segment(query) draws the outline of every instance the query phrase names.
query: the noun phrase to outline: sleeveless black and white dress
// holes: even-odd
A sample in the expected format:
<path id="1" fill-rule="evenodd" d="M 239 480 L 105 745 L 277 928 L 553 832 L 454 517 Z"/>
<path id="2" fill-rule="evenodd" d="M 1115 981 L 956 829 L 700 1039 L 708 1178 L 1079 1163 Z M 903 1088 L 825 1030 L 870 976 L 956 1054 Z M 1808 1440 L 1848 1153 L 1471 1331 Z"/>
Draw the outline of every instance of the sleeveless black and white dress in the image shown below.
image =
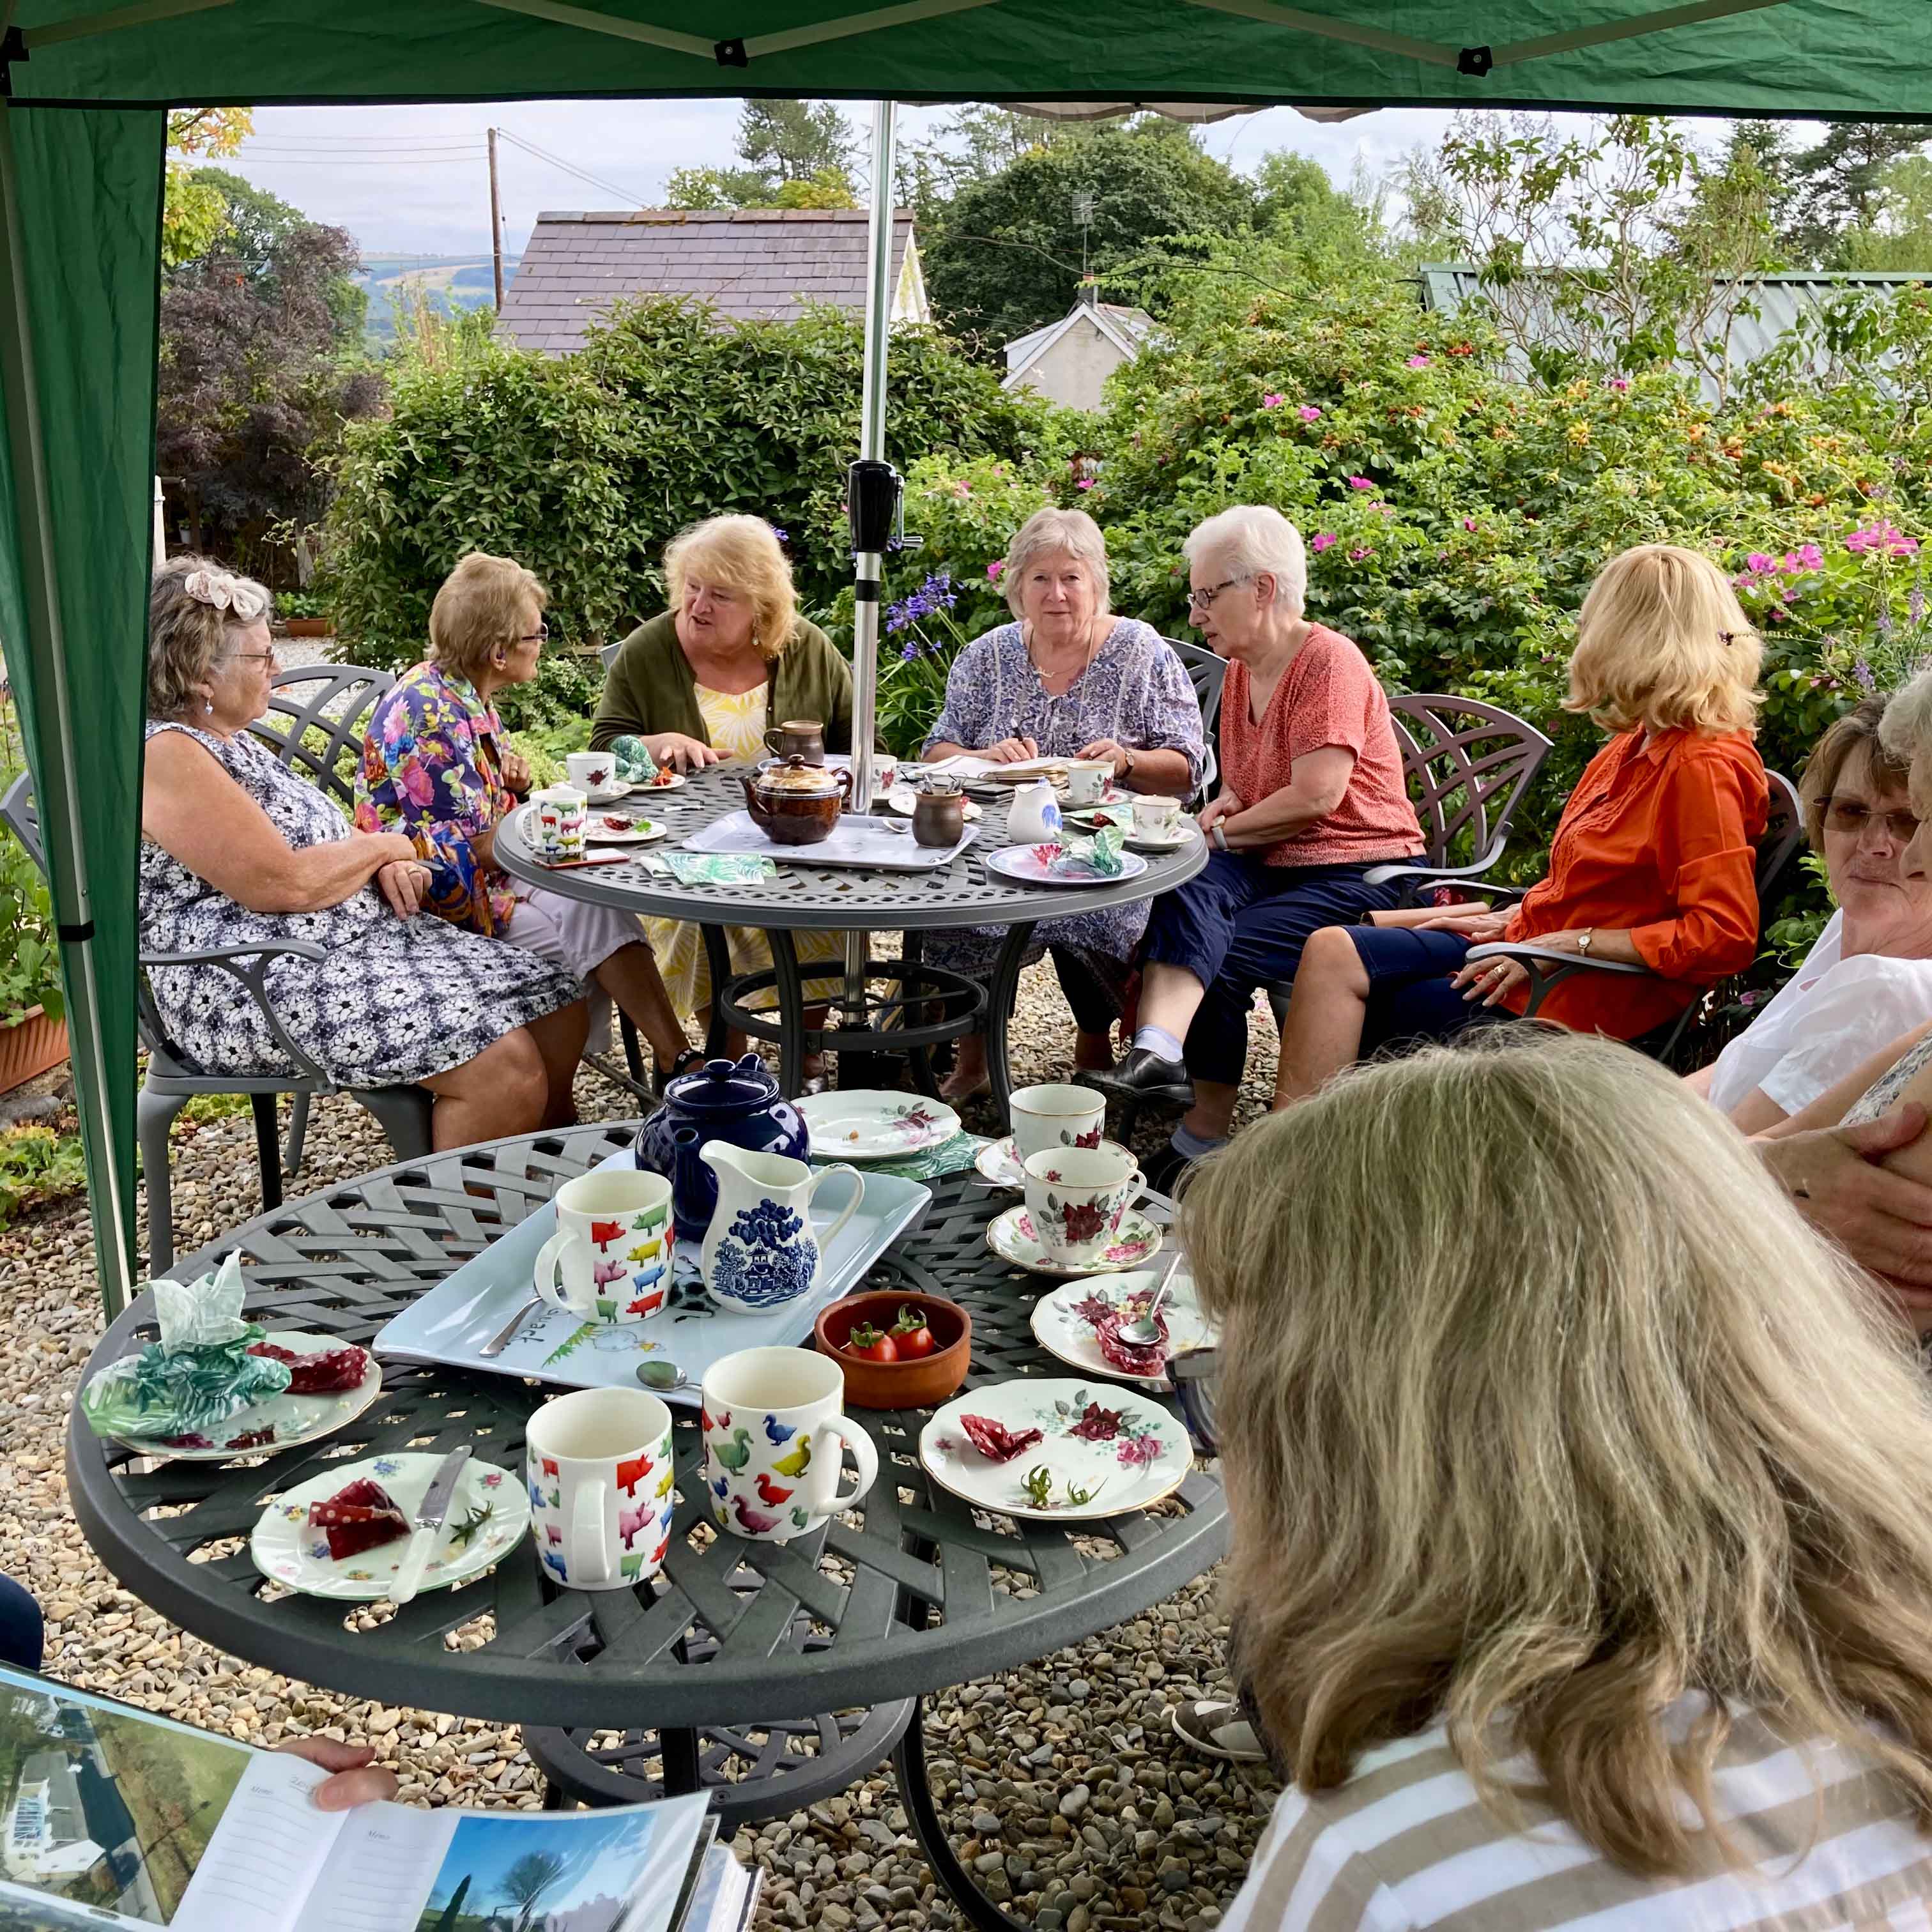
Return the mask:
<path id="1" fill-rule="evenodd" d="M 580 986 L 529 951 L 456 928 L 427 914 L 406 921 L 393 914 L 374 881 L 338 906 L 311 913 L 259 914 L 237 904 L 144 836 L 139 862 L 140 943 L 143 952 L 190 952 L 270 940 L 306 940 L 325 950 L 320 961 L 284 958 L 270 964 L 266 980 L 276 1012 L 292 1040 L 344 1087 L 410 1084 L 472 1059 L 503 1034 L 582 998 Z M 232 975 L 217 966 L 152 969 L 148 979 L 170 1042 L 205 1073 L 256 1076 L 287 1072 L 290 1066 L 256 1003 Z M 248 733 L 226 739 L 185 724 L 150 722 L 146 735 L 179 730 L 206 748 L 296 850 L 352 836 L 352 826 L 321 793 L 291 772 Z"/>

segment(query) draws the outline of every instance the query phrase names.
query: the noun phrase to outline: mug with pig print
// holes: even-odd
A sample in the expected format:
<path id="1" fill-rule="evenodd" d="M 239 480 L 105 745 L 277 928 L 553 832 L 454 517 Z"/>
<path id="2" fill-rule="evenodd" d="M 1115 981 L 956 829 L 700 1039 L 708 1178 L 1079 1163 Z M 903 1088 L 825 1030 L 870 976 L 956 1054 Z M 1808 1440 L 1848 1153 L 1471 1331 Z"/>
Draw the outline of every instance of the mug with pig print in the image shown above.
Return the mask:
<path id="1" fill-rule="evenodd" d="M 666 1304 L 671 1277 L 674 1237 L 671 1219 L 671 1184 L 657 1174 L 612 1169 L 594 1172 L 565 1184 L 556 1196 L 557 1228 L 538 1256 L 534 1272 L 534 1292 L 544 1301 L 584 1321 L 616 1324 L 641 1322 L 658 1313 Z"/>

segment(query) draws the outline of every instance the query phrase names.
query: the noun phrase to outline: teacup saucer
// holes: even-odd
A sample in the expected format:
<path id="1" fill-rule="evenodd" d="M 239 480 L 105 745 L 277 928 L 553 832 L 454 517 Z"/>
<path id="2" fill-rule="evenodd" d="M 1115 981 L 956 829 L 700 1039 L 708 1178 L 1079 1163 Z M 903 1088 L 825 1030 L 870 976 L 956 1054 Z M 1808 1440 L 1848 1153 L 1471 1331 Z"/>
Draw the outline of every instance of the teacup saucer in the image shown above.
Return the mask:
<path id="1" fill-rule="evenodd" d="M 986 1244 L 1000 1259 L 1033 1272 L 1067 1278 L 1142 1268 L 1160 1248 L 1163 1232 L 1146 1216 L 1131 1209 L 1124 1215 L 1114 1241 L 1091 1263 L 1076 1265 L 1051 1258 L 1038 1240 L 1026 1208 L 1022 1204 L 1007 1210 L 994 1220 L 987 1230 Z"/>
<path id="2" fill-rule="evenodd" d="M 596 790 L 586 791 L 586 802 L 593 806 L 613 802 L 628 795 L 633 788 L 629 782 L 614 779 L 606 786 Z"/>
<path id="3" fill-rule="evenodd" d="M 1124 842 L 1129 849 L 1143 853 L 1162 854 L 1174 851 L 1190 843 L 1196 835 L 1192 824 L 1184 823 L 1169 834 L 1150 836 L 1128 830 Z"/>
<path id="4" fill-rule="evenodd" d="M 976 1172 L 986 1180 L 1000 1186 L 1017 1189 L 1024 1188 L 1026 1177 L 1013 1136 L 989 1142 L 980 1149 L 974 1163 Z"/>

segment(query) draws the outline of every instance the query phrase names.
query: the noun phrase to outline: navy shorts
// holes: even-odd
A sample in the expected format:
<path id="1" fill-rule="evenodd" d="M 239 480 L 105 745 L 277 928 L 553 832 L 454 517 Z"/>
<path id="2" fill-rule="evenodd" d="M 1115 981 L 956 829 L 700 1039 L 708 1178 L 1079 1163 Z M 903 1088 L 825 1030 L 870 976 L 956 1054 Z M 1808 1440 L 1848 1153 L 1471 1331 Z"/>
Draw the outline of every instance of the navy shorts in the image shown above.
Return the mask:
<path id="1" fill-rule="evenodd" d="M 1513 1020 L 1518 1016 L 1506 1007 L 1485 1007 L 1480 1000 L 1466 1000 L 1451 977 L 1463 964 L 1474 942 L 1447 930 L 1396 927 L 1356 926 L 1348 929 L 1370 985 L 1360 1055 L 1365 1058 L 1382 1050 L 1447 1040 L 1471 1027 Z"/>

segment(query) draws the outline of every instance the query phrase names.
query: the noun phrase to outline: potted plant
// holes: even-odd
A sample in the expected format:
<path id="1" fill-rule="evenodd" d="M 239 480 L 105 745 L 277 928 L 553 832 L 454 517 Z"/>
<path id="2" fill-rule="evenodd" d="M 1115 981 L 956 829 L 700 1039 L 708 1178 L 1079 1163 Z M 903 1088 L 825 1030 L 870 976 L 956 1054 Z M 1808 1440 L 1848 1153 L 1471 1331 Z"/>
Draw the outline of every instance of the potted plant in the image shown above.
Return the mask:
<path id="1" fill-rule="evenodd" d="M 313 638 L 330 636 L 333 631 L 332 621 L 327 614 L 322 599 L 311 590 L 278 592 L 276 598 L 277 609 L 288 636 Z"/>
<path id="2" fill-rule="evenodd" d="M 65 1060 L 68 1048 L 54 924 L 49 893 L 33 858 L 10 833 L 0 830 L 0 1094 L 10 1090 Z"/>

